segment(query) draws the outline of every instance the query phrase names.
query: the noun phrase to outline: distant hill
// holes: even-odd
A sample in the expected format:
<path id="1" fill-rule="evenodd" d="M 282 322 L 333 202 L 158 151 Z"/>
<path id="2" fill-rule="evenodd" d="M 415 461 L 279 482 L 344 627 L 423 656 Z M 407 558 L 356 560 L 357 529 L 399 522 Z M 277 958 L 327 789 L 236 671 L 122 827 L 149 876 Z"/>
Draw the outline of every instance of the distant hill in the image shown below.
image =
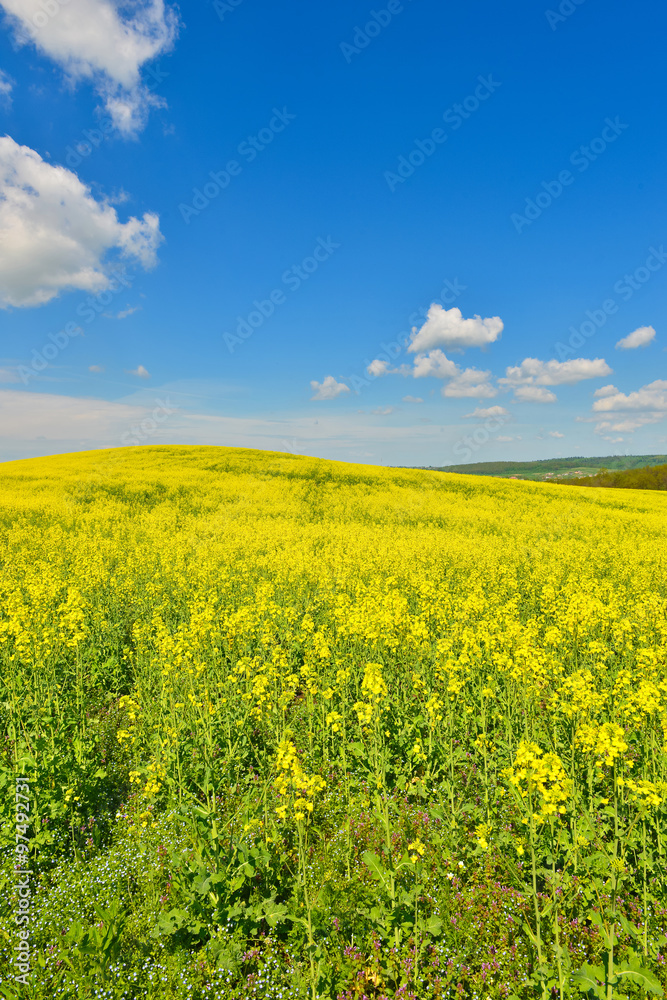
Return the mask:
<path id="1" fill-rule="evenodd" d="M 667 463 L 659 466 L 610 471 L 603 470 L 596 475 L 577 479 L 577 486 L 584 486 L 608 488 L 648 489 L 653 490 L 667 490 Z"/>
<path id="2" fill-rule="evenodd" d="M 535 480 L 572 478 L 578 480 L 594 477 L 602 471 L 616 471 L 642 469 L 661 465 L 667 462 L 667 455 L 644 455 L 642 456 L 614 456 L 583 458 L 576 457 L 548 459 L 529 462 L 489 462 L 439 467 L 427 467 L 435 471 L 463 474 L 508 478 L 512 477 Z"/>

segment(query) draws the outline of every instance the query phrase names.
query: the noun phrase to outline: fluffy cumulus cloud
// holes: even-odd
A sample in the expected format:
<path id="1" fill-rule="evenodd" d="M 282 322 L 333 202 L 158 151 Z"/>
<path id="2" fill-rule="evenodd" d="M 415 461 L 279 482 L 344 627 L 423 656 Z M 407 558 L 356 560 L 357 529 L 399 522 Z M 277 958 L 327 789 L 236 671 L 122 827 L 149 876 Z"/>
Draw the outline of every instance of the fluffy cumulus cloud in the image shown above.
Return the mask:
<path id="1" fill-rule="evenodd" d="M 483 347 L 496 341 L 502 333 L 503 323 L 499 317 L 483 318 L 477 315 L 472 318 L 464 318 L 459 308 L 453 307 L 449 310 L 436 303 L 429 308 L 426 321 L 418 331 L 415 327 L 407 350 L 412 353 L 423 353 L 438 348 L 446 348 L 458 350 L 475 347 Z"/>
<path id="2" fill-rule="evenodd" d="M 545 403 L 555 402 L 557 398 L 555 394 L 545 387 L 567 384 L 575 384 L 583 380 L 600 377 L 610 374 L 611 370 L 603 359 L 585 359 L 581 358 L 560 362 L 556 360 L 544 361 L 533 358 L 527 358 L 517 366 L 511 366 L 506 369 L 505 377 L 499 379 L 499 385 L 507 389 L 514 390 L 514 399 L 520 402 Z"/>
<path id="3" fill-rule="evenodd" d="M 665 415 L 664 413 L 646 413 L 622 419 L 600 421 L 595 428 L 595 433 L 606 435 L 609 431 L 620 433 L 631 433 L 644 426 L 654 424 L 662 420 Z"/>
<path id="4" fill-rule="evenodd" d="M 598 397 L 593 405 L 593 412 L 634 411 L 653 411 L 661 413 L 667 413 L 667 380 L 657 380 L 626 395 L 612 385 L 604 387 L 596 393 Z"/>
<path id="5" fill-rule="evenodd" d="M 509 412 L 503 407 L 499 405 L 495 405 L 490 407 L 477 407 L 470 413 L 464 414 L 464 418 L 476 418 L 483 419 L 495 417 L 502 417 L 509 416 Z"/>
<path id="6" fill-rule="evenodd" d="M 459 369 L 456 363 L 447 358 L 441 350 L 437 349 L 429 352 L 429 353 L 417 356 L 414 361 L 414 367 L 411 373 L 415 378 L 425 377 L 450 378 L 454 377 L 459 373 Z"/>
<path id="7" fill-rule="evenodd" d="M 616 343 L 616 348 L 625 350 L 630 349 L 634 349 L 646 346 L 654 340 L 656 336 L 656 330 L 651 326 L 645 326 L 637 329 Z"/>
<path id="8" fill-rule="evenodd" d="M 564 438 L 564 434 L 558 431 L 549 431 L 548 436 L 558 439 Z"/>
<path id="9" fill-rule="evenodd" d="M 623 440 L 610 437 L 611 433 L 632 433 L 642 427 L 656 423 L 667 417 L 667 380 L 656 380 L 629 394 L 623 393 L 613 385 L 604 386 L 595 393 L 596 398 L 592 408 L 594 413 L 606 416 L 595 426 L 595 432 L 610 441 Z M 614 418 L 612 414 L 629 414 Z"/>
<path id="10" fill-rule="evenodd" d="M 140 363 L 137 368 L 132 370 L 127 370 L 126 374 L 146 379 L 151 378 L 150 374 L 146 368 Z"/>
<path id="11" fill-rule="evenodd" d="M 402 397 L 402 401 L 408 403 L 420 404 L 424 402 L 423 398 L 410 395 L 405 395 L 407 396 Z"/>
<path id="12" fill-rule="evenodd" d="M 157 214 L 149 213 L 120 222 L 114 207 L 106 200 L 98 201 L 74 173 L 65 168 L 48 164 L 31 148 L 19 145 L 9 136 L 0 139 L 0 306 L 38 306 L 48 302 L 64 291 L 77 289 L 98 294 L 111 285 L 109 253 L 113 252 L 148 269 L 156 265 L 156 251 L 162 240 Z"/>
<path id="13" fill-rule="evenodd" d="M 610 384 L 597 389 L 594 393 L 594 397 L 598 398 L 602 398 L 608 396 L 617 394 L 620 391 L 614 386 Z"/>
<path id="14" fill-rule="evenodd" d="M 448 358 L 442 350 L 437 348 L 417 355 L 412 364 L 393 368 L 385 360 L 374 360 L 367 367 L 368 373 L 375 376 L 393 374 L 417 378 L 432 377 L 447 380 L 441 391 L 443 397 L 460 398 L 491 398 L 497 394 L 497 389 L 490 383 L 491 371 L 473 368 L 461 369 L 455 362 Z M 406 397 L 407 401 L 414 401 L 414 397 Z"/>
<path id="15" fill-rule="evenodd" d="M 333 399 L 344 393 L 348 393 L 350 389 L 345 383 L 337 382 L 334 376 L 329 375 L 324 378 L 322 384 L 313 379 L 310 383 L 313 393 L 312 400 L 326 400 Z"/>
<path id="16" fill-rule="evenodd" d="M 394 372 L 387 361 L 378 359 L 374 359 L 367 367 L 367 373 L 374 377 L 381 377 Z"/>
<path id="17" fill-rule="evenodd" d="M 493 398 L 497 393 L 497 389 L 490 383 L 491 371 L 483 371 L 473 368 L 469 368 L 461 371 L 442 388 L 442 396 L 452 398 L 472 398 L 476 399 Z"/>
<path id="18" fill-rule="evenodd" d="M 507 367 L 505 377 L 498 381 L 510 388 L 523 385 L 552 386 L 564 384 L 574 384 L 583 380 L 605 376 L 611 373 L 611 369 L 603 359 L 587 359 L 581 358 L 560 362 L 556 360 L 551 360 L 546 362 L 532 358 L 527 358 L 518 366 Z"/>
<path id="19" fill-rule="evenodd" d="M 518 402 L 539 403 L 552 403 L 557 401 L 557 396 L 550 390 L 542 386 L 530 385 L 519 385 L 514 388 L 514 397 Z"/>
<path id="20" fill-rule="evenodd" d="M 90 80 L 102 98 L 107 111 L 120 131 L 128 135 L 136 133 L 144 124 L 149 106 L 162 103 L 141 80 L 141 67 L 172 48 L 177 32 L 178 22 L 176 13 L 161 0 L 143 0 L 139 3 L 128 4 L 117 0 L 0 0 L 1 5 L 13 26 L 19 43 L 32 44 L 59 65 L 71 80 Z"/>

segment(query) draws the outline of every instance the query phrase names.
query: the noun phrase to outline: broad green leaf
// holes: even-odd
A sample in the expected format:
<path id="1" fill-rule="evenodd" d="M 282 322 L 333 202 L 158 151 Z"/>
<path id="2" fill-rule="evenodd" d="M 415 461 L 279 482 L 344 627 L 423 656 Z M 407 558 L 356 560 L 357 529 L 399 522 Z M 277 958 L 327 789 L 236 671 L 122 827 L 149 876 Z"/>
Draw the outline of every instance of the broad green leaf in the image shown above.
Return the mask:
<path id="1" fill-rule="evenodd" d="M 372 876 L 379 881 L 385 883 L 387 874 L 382 863 L 375 853 L 366 850 L 362 855 L 362 859 L 368 868 Z"/>
<path id="2" fill-rule="evenodd" d="M 598 997 L 603 1000 L 605 995 L 604 988 L 605 972 L 604 968 L 600 966 L 593 966 L 585 964 L 574 974 L 573 979 L 574 983 L 583 994 L 591 991 Z"/>
<path id="3" fill-rule="evenodd" d="M 638 959 L 627 964 L 619 966 L 615 966 L 614 970 L 619 979 L 629 980 L 638 984 L 647 991 L 657 996 L 663 996 L 663 990 L 654 974 L 648 969 L 642 966 Z"/>

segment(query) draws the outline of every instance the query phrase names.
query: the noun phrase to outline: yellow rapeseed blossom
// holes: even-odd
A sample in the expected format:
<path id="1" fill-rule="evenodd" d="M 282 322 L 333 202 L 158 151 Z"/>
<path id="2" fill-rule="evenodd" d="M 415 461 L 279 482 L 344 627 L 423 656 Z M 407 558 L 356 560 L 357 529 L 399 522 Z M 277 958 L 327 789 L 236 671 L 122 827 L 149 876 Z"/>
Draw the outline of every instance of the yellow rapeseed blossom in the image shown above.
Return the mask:
<path id="1" fill-rule="evenodd" d="M 278 774 L 274 785 L 279 796 L 283 800 L 276 810 L 278 817 L 284 820 L 290 811 L 298 822 L 306 820 L 313 811 L 313 798 L 324 789 L 327 783 L 318 775 L 308 776 L 301 765 L 296 747 L 290 739 L 283 739 L 278 747 L 275 765 Z"/>
<path id="2" fill-rule="evenodd" d="M 623 757 L 629 746 L 625 739 L 624 731 L 617 723 L 606 722 L 599 726 L 591 723 L 582 724 L 578 729 L 576 735 L 576 741 L 585 753 L 593 755 L 596 759 L 596 767 L 601 768 L 603 763 L 612 766 L 619 759 Z"/>
<path id="3" fill-rule="evenodd" d="M 535 819 L 541 821 L 558 813 L 564 813 L 567 808 L 566 804 L 570 793 L 570 783 L 560 758 L 552 752 L 544 753 L 536 743 L 530 741 L 522 740 L 517 749 L 513 766 L 506 771 L 507 776 L 512 785 L 516 788 L 523 799 L 532 798 L 533 802 Z"/>

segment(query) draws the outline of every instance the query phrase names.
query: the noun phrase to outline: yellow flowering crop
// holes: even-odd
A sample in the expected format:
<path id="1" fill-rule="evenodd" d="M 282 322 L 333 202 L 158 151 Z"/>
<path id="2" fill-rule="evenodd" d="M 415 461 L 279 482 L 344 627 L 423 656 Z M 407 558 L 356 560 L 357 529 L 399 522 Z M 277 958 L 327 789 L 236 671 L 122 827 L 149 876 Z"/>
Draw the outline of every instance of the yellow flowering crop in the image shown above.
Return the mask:
<path id="1" fill-rule="evenodd" d="M 636 838 L 626 851 L 638 866 L 664 854 L 667 789 L 667 496 L 661 491 L 605 490 L 329 462 L 303 456 L 227 448 L 162 447 L 119 448 L 0 465 L 0 696 L 5 772 L 14 767 L 23 733 L 33 747 L 41 813 L 49 819 L 44 851 L 88 837 L 86 824 L 108 808 L 132 819 L 137 832 L 184 815 L 217 846 L 260 838 L 288 860 L 293 840 L 307 862 L 297 886 L 286 861 L 277 898 L 319 899 L 313 882 L 326 872 L 340 882 L 331 899 L 365 890 L 358 871 L 366 847 L 383 854 L 372 892 L 391 892 L 395 905 L 428 870 L 447 879 L 438 851 L 466 857 L 471 885 L 483 877 L 475 865 L 514 885 L 533 866 L 546 885 L 545 856 L 568 878 L 568 850 L 582 873 L 595 869 L 612 836 Z M 427 927 L 432 885 L 414 904 Z M 258 847 L 252 891 L 265 891 Z M 623 898 L 632 899 L 631 874 L 624 872 Z"/>

